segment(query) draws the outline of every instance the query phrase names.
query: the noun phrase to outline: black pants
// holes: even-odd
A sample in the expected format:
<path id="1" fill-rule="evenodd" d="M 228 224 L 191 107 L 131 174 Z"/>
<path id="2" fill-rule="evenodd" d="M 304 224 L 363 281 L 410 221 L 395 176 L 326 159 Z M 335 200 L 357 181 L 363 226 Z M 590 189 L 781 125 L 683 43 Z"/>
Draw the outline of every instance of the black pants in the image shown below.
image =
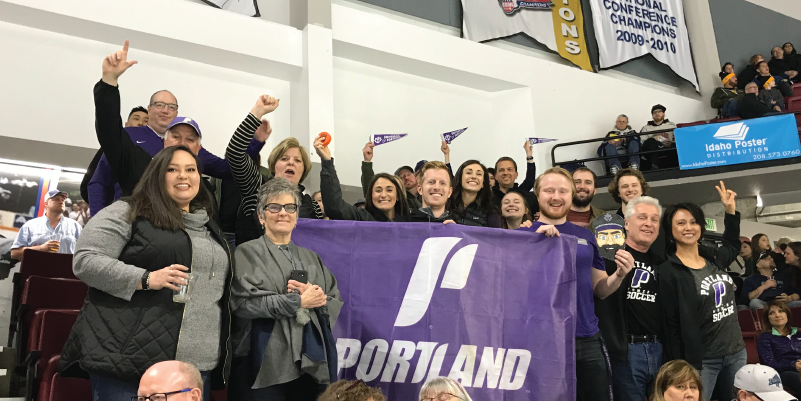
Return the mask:
<path id="1" fill-rule="evenodd" d="M 652 153 L 641 155 L 641 170 L 645 171 L 658 168 L 677 167 L 678 165 L 678 158 L 675 146 L 667 147 L 663 147 L 660 142 L 653 138 L 649 138 L 642 143 L 641 150 L 643 152 L 664 149 L 663 152 Z M 658 164 L 656 161 L 661 156 L 664 158 Z"/>
<path id="2" fill-rule="evenodd" d="M 254 390 L 250 390 L 250 394 L 247 400 L 258 401 L 316 401 L 319 395 L 325 390 L 327 386 L 318 383 L 307 374 L 303 374 L 302 376 L 290 382 Z"/>
<path id="3" fill-rule="evenodd" d="M 576 338 L 576 373 L 577 401 L 609 401 L 612 399 L 610 381 L 610 368 L 608 358 L 600 332 L 592 337 L 588 337 Z"/>
<path id="4" fill-rule="evenodd" d="M 799 373 L 795 371 L 780 372 L 783 387 L 790 390 L 798 397 L 799 394 L 801 394 L 801 378 L 799 378 Z"/>

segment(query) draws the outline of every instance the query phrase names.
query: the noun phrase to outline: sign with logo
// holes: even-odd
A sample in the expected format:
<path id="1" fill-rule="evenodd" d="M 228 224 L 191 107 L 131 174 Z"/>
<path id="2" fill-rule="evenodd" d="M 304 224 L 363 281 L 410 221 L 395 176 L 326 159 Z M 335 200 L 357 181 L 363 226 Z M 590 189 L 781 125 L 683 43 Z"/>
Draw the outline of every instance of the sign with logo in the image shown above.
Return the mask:
<path id="1" fill-rule="evenodd" d="M 441 134 L 441 136 L 442 140 L 449 144 L 464 132 L 467 130 L 467 126 L 466 128 L 461 129 Z"/>
<path id="2" fill-rule="evenodd" d="M 585 71 L 593 71 L 588 52 L 588 47 L 585 36 L 581 0 L 562 0 L 555 2 L 548 0 L 461 0 L 463 20 L 463 36 L 469 40 L 481 42 L 523 33 L 542 44 Z"/>
<path id="3" fill-rule="evenodd" d="M 549 142 L 556 141 L 557 141 L 557 139 L 543 138 L 528 138 L 530 144 L 532 145 Z"/>
<path id="4" fill-rule="evenodd" d="M 404 133 L 402 134 L 376 134 L 371 136 L 371 142 L 376 146 L 377 146 L 398 140 L 408 135 L 408 134 Z"/>
<path id="5" fill-rule="evenodd" d="M 680 166 L 682 170 L 702 168 L 796 157 L 801 156 L 801 146 L 794 116 L 790 114 L 742 121 L 679 128 L 674 131 Z"/>
<path id="6" fill-rule="evenodd" d="M 694 70 L 688 34 L 685 23 L 682 0 L 590 0 L 593 18 L 593 23 L 599 51 L 600 68 L 610 68 L 630 60 L 650 53 L 657 60 L 667 65 L 678 75 L 691 83 L 698 89 L 697 77 Z"/>
<path id="7" fill-rule="evenodd" d="M 390 400 L 414 400 L 425 380 L 440 376 L 450 377 L 462 384 L 473 399 L 490 401 L 563 400 L 575 400 L 575 379 L 574 346 L 576 299 L 575 263 L 577 243 L 576 237 L 565 235 L 554 238 L 509 230 L 496 230 L 458 225 L 329 221 L 323 222 L 301 219 L 293 233 L 293 242 L 319 253 L 322 261 L 333 273 L 345 304 L 333 329 L 337 344 L 339 379 L 362 379 L 369 384 L 380 387 Z"/>

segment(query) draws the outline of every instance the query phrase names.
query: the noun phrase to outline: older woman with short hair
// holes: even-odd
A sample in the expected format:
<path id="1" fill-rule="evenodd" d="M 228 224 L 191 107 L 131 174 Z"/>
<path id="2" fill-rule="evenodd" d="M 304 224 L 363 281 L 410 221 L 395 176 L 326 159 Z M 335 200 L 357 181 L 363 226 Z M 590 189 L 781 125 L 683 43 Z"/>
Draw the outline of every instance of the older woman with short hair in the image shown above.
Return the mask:
<path id="1" fill-rule="evenodd" d="M 420 401 L 472 401 L 472 399 L 461 384 L 448 377 L 436 377 L 424 383 L 420 391 L 419 398 Z"/>
<path id="2" fill-rule="evenodd" d="M 649 401 L 704 401 L 703 394 L 703 384 L 698 371 L 689 363 L 683 360 L 674 360 L 664 364 L 660 369 L 655 380 L 653 393 Z"/>
<path id="3" fill-rule="evenodd" d="M 801 369 L 801 332 L 791 324 L 792 312 L 784 302 L 775 300 L 768 303 L 763 310 L 761 318 L 763 331 L 757 339 L 757 348 L 760 362 L 773 368 L 780 374 L 783 385 L 792 389 L 794 393 L 801 394 L 801 380 L 799 376 Z"/>
<path id="4" fill-rule="evenodd" d="M 236 268 L 232 292 L 233 314 L 251 324 L 248 359 L 250 374 L 237 379 L 249 381 L 242 399 L 279 401 L 284 400 L 314 401 L 337 376 L 337 352 L 331 331 L 343 305 L 334 275 L 326 268 L 318 255 L 312 251 L 295 245 L 291 240 L 292 232 L 297 222 L 301 199 L 297 186 L 285 178 L 274 178 L 259 189 L 257 209 L 258 219 L 265 229 L 262 237 L 239 246 L 235 253 Z"/>

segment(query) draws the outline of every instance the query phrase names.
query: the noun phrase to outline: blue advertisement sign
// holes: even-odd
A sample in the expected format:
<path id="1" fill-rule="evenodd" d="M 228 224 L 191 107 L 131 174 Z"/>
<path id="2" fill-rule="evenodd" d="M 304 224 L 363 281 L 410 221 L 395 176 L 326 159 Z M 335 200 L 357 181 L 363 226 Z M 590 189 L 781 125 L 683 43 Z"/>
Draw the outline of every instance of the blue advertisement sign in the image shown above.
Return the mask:
<path id="1" fill-rule="evenodd" d="M 756 162 L 801 156 L 801 145 L 794 115 L 790 114 L 762 118 L 680 128 L 675 130 L 675 137 L 680 167 L 683 170 Z"/>

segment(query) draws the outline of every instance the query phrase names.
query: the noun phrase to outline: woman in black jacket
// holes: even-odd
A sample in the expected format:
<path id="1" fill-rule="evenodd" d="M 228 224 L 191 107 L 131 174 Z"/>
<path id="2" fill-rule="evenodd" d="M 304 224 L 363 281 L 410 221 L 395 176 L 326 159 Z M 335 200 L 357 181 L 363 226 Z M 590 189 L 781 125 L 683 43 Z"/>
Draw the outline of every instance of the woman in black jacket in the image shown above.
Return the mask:
<path id="1" fill-rule="evenodd" d="M 73 268 L 75 275 L 89 286 L 87 298 L 62 352 L 59 369 L 63 376 L 90 377 L 94 401 L 127 400 L 136 396 L 141 375 L 153 364 L 167 360 L 178 360 L 191 363 L 200 370 L 204 383 L 203 395 L 208 401 L 211 385 L 220 390 L 226 385 L 231 359 L 231 308 L 229 303 L 233 261 L 225 237 L 213 221 L 212 196 L 201 183 L 200 161 L 186 146 L 166 147 L 153 158 L 130 198 L 121 199 L 94 216 L 86 226 L 77 242 Z M 189 299 L 174 298 L 174 292 L 187 281 Z"/>
<path id="2" fill-rule="evenodd" d="M 493 198 L 492 191 L 489 185 L 489 179 L 487 168 L 477 160 L 468 160 L 459 167 L 453 179 L 453 192 L 448 201 L 447 208 L 456 223 L 470 226 L 489 227 L 501 228 L 501 219 Z"/>
<path id="3" fill-rule="evenodd" d="M 369 190 L 365 199 L 365 208 L 361 209 L 349 204 L 342 199 L 341 187 L 329 148 L 323 142 L 323 138 L 317 138 L 314 143 L 315 150 L 321 159 L 322 169 L 320 175 L 320 190 L 326 214 L 332 220 L 379 221 L 384 222 L 403 222 L 408 221 L 409 209 L 405 195 L 406 191 L 401 188 L 397 177 L 384 173 L 375 174 L 368 185 Z"/>
<path id="4" fill-rule="evenodd" d="M 698 205 L 687 203 L 669 206 L 662 219 L 669 248 L 667 261 L 659 266 L 659 286 L 665 314 L 666 334 L 665 360 L 685 359 L 701 372 L 705 399 L 709 400 L 717 386 L 721 399 L 733 399 L 731 392 L 736 371 L 746 364 L 746 353 L 737 317 L 736 299 L 733 280 L 725 271 L 740 252 L 739 230 L 740 216 L 735 210 L 736 193 L 729 191 L 722 182 L 717 188 L 725 208 L 723 244 L 720 248 L 700 247 L 699 242 L 704 232 L 704 214 Z"/>

